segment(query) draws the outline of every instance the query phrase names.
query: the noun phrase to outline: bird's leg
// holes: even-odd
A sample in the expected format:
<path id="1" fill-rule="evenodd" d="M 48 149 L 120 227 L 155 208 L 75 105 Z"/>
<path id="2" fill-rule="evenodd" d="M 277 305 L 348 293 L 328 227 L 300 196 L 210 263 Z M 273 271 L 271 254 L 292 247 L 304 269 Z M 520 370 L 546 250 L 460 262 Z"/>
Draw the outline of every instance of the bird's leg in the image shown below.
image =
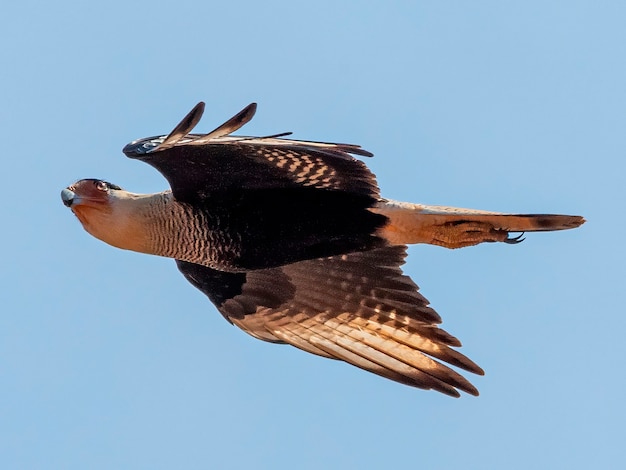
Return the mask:
<path id="1" fill-rule="evenodd" d="M 434 225 L 428 228 L 430 232 L 431 239 L 430 243 L 452 249 L 476 245 L 483 242 L 495 242 L 518 243 L 522 241 L 522 235 L 511 238 L 508 231 L 503 229 L 496 229 L 491 223 L 475 221 L 461 221 L 448 222 L 438 225 Z"/>

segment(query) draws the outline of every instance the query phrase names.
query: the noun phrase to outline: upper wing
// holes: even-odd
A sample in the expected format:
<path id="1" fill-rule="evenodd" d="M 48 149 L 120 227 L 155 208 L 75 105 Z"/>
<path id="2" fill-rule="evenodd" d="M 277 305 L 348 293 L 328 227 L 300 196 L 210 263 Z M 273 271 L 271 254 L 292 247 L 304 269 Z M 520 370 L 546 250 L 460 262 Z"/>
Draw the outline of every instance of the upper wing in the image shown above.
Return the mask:
<path id="1" fill-rule="evenodd" d="M 461 346 L 458 340 L 436 326 L 441 320 L 410 278 L 402 274 L 400 267 L 406 254 L 406 247 L 397 246 L 299 262 L 277 268 L 239 273 L 224 273 L 203 266 L 177 261 L 178 267 L 188 280 L 205 293 L 227 319 L 255 337 L 268 341 L 287 343 L 314 354 L 342 360 L 387 378 L 419 388 L 434 389 L 453 396 L 459 396 L 457 389 L 476 395 L 478 391 L 463 376 L 434 359 L 440 360 L 477 374 L 484 374 L 481 368 L 450 346 Z"/>
<path id="2" fill-rule="evenodd" d="M 201 102 L 181 121 L 169 135 L 139 139 L 125 146 L 123 150 L 128 157 L 145 161 L 162 173 L 169 182 L 175 198 L 188 203 L 206 199 L 213 191 L 306 186 L 352 192 L 377 198 L 379 193 L 375 177 L 362 162 L 353 158 L 351 154 L 366 156 L 373 155 L 355 145 L 302 141 L 283 139 L 278 136 L 262 137 L 228 136 L 253 118 L 257 104 L 251 104 L 235 116 L 208 134 L 188 134 L 201 118 L 205 104 Z"/>

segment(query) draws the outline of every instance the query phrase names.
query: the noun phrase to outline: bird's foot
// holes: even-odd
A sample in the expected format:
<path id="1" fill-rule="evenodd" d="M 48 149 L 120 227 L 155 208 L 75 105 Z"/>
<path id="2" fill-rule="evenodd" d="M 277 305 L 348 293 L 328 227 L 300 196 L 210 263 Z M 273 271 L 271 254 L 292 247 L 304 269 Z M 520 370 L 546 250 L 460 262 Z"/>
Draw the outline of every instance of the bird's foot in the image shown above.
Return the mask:
<path id="1" fill-rule="evenodd" d="M 485 242 L 504 242 L 508 244 L 515 244 L 523 241 L 523 233 L 516 237 L 510 237 L 508 230 L 499 229 L 495 229 L 492 224 L 486 222 L 466 221 L 455 221 L 432 227 L 433 235 L 431 243 L 437 245 L 452 249 L 475 245 Z"/>
<path id="2" fill-rule="evenodd" d="M 507 236 L 507 237 L 504 241 L 504 243 L 511 244 L 516 244 L 520 243 L 525 240 L 525 232 L 521 232 L 518 236 L 514 237 Z"/>

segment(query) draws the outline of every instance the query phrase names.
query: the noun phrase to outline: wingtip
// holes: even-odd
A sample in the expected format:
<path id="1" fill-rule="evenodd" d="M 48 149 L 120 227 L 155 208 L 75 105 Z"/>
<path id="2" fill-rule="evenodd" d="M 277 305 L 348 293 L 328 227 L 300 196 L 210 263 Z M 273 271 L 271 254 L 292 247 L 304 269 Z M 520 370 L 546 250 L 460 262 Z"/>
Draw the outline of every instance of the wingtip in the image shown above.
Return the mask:
<path id="1" fill-rule="evenodd" d="M 244 108 L 238 113 L 227 121 L 210 132 L 194 140 L 192 144 L 196 145 L 205 144 L 211 140 L 228 135 L 239 129 L 251 120 L 255 115 L 257 107 L 257 103 L 253 102 Z"/>
<path id="2" fill-rule="evenodd" d="M 252 119 L 256 113 L 258 106 L 256 102 L 252 102 L 233 118 L 241 123 L 239 127 L 241 127 Z"/>
<path id="3" fill-rule="evenodd" d="M 200 113 L 200 118 L 203 114 L 205 109 L 205 105 L 206 106 L 204 101 L 200 101 L 194 107 L 190 113 L 190 114 L 195 112 Z"/>
<path id="4" fill-rule="evenodd" d="M 187 134 L 189 133 L 201 119 L 205 109 L 205 102 L 201 101 L 195 105 L 192 109 L 181 121 L 176 127 L 172 133 L 176 130 L 188 128 Z"/>
<path id="5" fill-rule="evenodd" d="M 192 131 L 201 119 L 205 108 L 205 103 L 201 101 L 192 108 L 192 109 L 176 126 L 163 141 L 163 142 L 150 152 L 154 152 L 166 149 L 172 147 L 183 138 Z"/>
<path id="6" fill-rule="evenodd" d="M 258 106 L 256 102 L 252 102 L 233 118 L 239 122 L 239 127 L 241 127 L 247 123 L 253 118 L 256 113 Z"/>

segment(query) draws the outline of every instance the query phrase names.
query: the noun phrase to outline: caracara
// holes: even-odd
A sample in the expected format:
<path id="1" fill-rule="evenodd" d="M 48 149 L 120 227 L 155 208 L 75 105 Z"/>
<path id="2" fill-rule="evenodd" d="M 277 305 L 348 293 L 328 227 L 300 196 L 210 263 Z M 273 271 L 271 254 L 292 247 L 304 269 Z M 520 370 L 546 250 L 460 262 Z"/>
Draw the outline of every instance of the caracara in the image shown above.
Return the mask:
<path id="1" fill-rule="evenodd" d="M 400 383 L 459 397 L 459 390 L 478 396 L 477 388 L 445 363 L 482 376 L 484 370 L 456 350 L 461 341 L 438 327 L 441 318 L 418 291 L 418 286 L 400 270 L 406 255 L 406 244 L 427 243 L 454 249 L 486 242 L 519 243 L 521 236 L 511 237 L 509 233 L 562 230 L 580 226 L 585 220 L 578 216 L 537 214 L 520 215 L 397 202 L 381 198 L 374 174 L 352 155 L 373 156 L 359 146 L 283 139 L 286 133 L 262 138 L 230 135 L 251 119 L 257 107 L 254 103 L 208 134 L 189 134 L 202 116 L 205 103 L 199 103 L 168 135 L 134 140 L 122 150 L 128 157 L 144 161 L 162 173 L 172 188 L 156 194 L 136 194 L 99 179 L 82 179 L 62 191 L 62 199 L 92 236 L 116 247 L 175 259 L 178 267 L 187 280 L 207 295 L 226 319 L 258 339 L 291 345 L 314 354 L 341 360 Z"/>

